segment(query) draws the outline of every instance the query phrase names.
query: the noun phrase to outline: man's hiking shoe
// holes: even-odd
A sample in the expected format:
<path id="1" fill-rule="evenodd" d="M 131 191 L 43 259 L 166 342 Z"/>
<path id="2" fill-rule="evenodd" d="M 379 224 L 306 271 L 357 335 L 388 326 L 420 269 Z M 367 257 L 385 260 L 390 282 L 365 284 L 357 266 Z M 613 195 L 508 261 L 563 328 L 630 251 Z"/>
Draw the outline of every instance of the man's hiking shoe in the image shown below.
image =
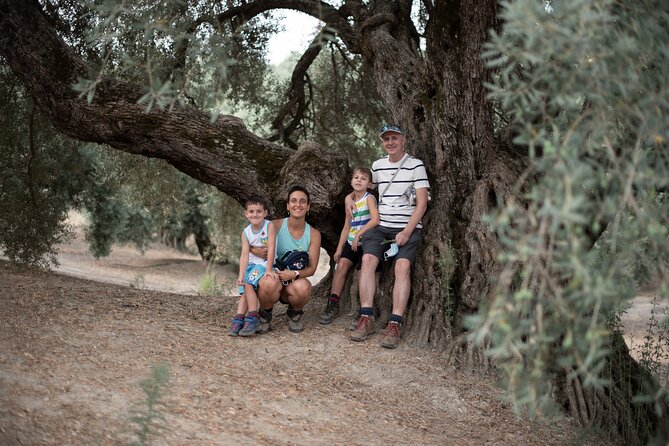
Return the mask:
<path id="1" fill-rule="evenodd" d="M 329 324 L 339 315 L 340 307 L 339 302 L 331 301 L 333 300 L 328 300 L 326 307 L 324 308 L 319 317 L 319 323 L 325 325 Z"/>
<path id="2" fill-rule="evenodd" d="M 252 318 L 246 317 L 244 320 L 244 324 L 243 328 L 239 332 L 239 336 L 245 337 L 254 336 L 256 332 L 260 325 L 260 321 L 259 318 Z"/>
<path id="3" fill-rule="evenodd" d="M 385 348 L 394 349 L 399 345 L 400 341 L 400 325 L 395 322 L 388 322 L 384 335 L 381 342 L 381 346 Z"/>
<path id="4" fill-rule="evenodd" d="M 296 310 L 290 307 L 285 311 L 288 319 L 288 325 L 289 331 L 295 333 L 301 333 L 304 329 L 303 310 Z"/>
<path id="5" fill-rule="evenodd" d="M 270 328 L 270 323 L 272 319 L 272 313 L 269 312 L 259 307 L 258 313 L 259 319 L 259 325 L 255 332 L 258 334 L 265 334 L 269 332 Z"/>
<path id="6" fill-rule="evenodd" d="M 350 340 L 359 342 L 365 340 L 367 337 L 375 332 L 375 326 L 374 317 L 372 316 L 361 315 L 358 321 L 356 328 L 350 336 Z"/>
<path id="7" fill-rule="evenodd" d="M 350 331 L 354 331 L 356 328 L 361 315 L 360 309 L 359 308 L 356 312 L 355 316 L 349 328 Z"/>
<path id="8" fill-rule="evenodd" d="M 233 319 L 231 326 L 228 331 L 228 335 L 231 336 L 238 336 L 240 331 L 244 325 L 244 321 L 239 319 Z"/>

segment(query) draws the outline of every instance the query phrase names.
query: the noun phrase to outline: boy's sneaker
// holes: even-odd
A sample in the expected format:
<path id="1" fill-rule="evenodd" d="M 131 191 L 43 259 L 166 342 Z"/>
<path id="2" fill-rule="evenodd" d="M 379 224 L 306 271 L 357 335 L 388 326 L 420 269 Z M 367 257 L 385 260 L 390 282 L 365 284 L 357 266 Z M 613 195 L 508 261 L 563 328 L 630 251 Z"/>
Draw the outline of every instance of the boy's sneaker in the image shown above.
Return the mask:
<path id="1" fill-rule="evenodd" d="M 296 333 L 301 333 L 304 329 L 304 322 L 302 319 L 303 314 L 303 310 L 298 310 L 288 307 L 286 313 L 288 320 L 288 326 L 290 332 Z"/>
<path id="2" fill-rule="evenodd" d="M 359 308 L 356 312 L 355 316 L 349 328 L 350 331 L 354 331 L 356 328 L 359 320 L 361 316 L 361 311 Z"/>
<path id="3" fill-rule="evenodd" d="M 400 341 L 400 325 L 395 322 L 389 322 L 387 325 L 386 330 L 383 337 L 381 342 L 381 346 L 386 348 L 393 349 L 399 345 Z"/>
<path id="4" fill-rule="evenodd" d="M 350 336 L 350 340 L 359 342 L 365 340 L 367 337 L 375 332 L 375 324 L 373 316 L 361 315 L 357 323 L 356 328 Z"/>
<path id="5" fill-rule="evenodd" d="M 244 324 L 243 328 L 239 332 L 239 336 L 246 337 L 255 335 L 257 330 L 260 326 L 260 322 L 259 318 L 252 318 L 246 317 L 244 320 Z"/>
<path id="6" fill-rule="evenodd" d="M 244 321 L 239 319 L 233 319 L 232 324 L 228 331 L 228 335 L 231 336 L 238 336 L 240 331 L 243 327 L 244 325 Z"/>
<path id="7" fill-rule="evenodd" d="M 328 300 L 326 307 L 324 308 L 319 317 L 319 323 L 325 325 L 329 324 L 339 315 L 340 307 L 339 303 L 332 300 Z"/>
<path id="8" fill-rule="evenodd" d="M 270 323 L 272 319 L 272 313 L 268 312 L 260 307 L 258 311 L 259 321 L 259 326 L 256 330 L 256 334 L 265 334 L 269 332 L 270 328 Z"/>

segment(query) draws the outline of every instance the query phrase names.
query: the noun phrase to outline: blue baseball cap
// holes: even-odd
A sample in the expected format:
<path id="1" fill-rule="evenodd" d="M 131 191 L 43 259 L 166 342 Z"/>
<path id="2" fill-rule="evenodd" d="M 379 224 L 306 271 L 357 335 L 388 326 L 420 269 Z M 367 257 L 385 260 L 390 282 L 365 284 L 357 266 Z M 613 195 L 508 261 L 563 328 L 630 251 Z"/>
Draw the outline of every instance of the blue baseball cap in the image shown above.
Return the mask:
<path id="1" fill-rule="evenodd" d="M 404 132 L 401 127 L 391 124 L 385 124 L 381 127 L 379 135 L 381 138 L 385 133 L 392 132 L 398 133 L 404 136 Z"/>

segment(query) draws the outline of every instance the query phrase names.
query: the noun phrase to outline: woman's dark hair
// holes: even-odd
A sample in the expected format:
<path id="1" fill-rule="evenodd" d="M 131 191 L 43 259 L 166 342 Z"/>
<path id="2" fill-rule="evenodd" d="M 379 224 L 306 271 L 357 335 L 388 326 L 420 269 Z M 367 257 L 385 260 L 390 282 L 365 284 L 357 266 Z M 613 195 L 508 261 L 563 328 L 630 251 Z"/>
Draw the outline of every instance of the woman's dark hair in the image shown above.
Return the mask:
<path id="1" fill-rule="evenodd" d="M 302 192 L 306 195 L 307 199 L 307 203 L 310 204 L 310 197 L 309 193 L 306 188 L 300 185 L 292 185 L 288 192 L 288 200 L 290 200 L 290 197 L 294 191 L 300 191 Z"/>

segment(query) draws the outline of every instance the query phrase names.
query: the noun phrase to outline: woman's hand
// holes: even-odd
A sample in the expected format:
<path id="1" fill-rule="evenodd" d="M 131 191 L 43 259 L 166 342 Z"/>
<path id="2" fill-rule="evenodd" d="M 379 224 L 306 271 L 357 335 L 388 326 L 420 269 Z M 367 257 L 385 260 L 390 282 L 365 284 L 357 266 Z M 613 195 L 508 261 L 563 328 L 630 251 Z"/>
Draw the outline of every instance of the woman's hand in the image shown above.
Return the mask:
<path id="1" fill-rule="evenodd" d="M 298 275 L 296 271 L 285 269 L 287 270 L 280 271 L 279 270 L 278 275 L 281 281 L 286 282 L 292 281 L 298 277 Z"/>

